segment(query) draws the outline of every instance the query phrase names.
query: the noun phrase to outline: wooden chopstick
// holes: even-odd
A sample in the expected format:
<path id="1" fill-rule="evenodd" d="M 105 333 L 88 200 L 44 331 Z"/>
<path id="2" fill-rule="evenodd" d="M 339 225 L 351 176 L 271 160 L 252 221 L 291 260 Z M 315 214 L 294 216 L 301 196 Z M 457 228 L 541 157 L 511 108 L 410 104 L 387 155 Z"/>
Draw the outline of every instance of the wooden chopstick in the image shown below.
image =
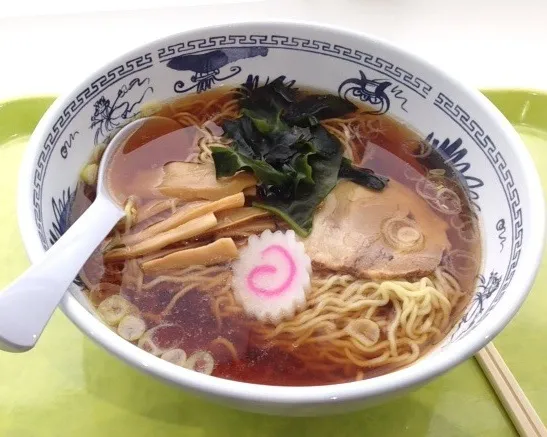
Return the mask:
<path id="1" fill-rule="evenodd" d="M 524 393 L 522 389 L 493 344 L 489 343 L 485 348 L 478 352 L 475 356 L 482 369 L 503 405 L 518 432 L 521 437 L 547 437 L 547 429 L 542 422 L 537 413 Z"/>

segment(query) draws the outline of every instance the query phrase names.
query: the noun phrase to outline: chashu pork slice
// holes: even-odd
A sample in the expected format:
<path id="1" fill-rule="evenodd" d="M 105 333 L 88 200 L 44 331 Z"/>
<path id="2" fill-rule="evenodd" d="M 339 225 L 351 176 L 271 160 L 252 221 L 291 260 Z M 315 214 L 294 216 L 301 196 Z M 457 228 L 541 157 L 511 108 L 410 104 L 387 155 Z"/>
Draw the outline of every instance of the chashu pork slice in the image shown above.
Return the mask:
<path id="1" fill-rule="evenodd" d="M 314 266 L 342 273 L 347 273 L 359 278 L 384 279 L 427 276 L 439 265 L 444 251 L 449 248 L 449 242 L 446 232 L 448 227 L 445 221 L 435 214 L 423 199 L 413 191 L 392 179 L 384 190 L 380 192 L 373 191 L 346 180 L 340 181 L 326 198 L 324 203 L 314 216 L 312 232 L 304 241 L 307 254 L 311 257 Z M 411 250 L 396 248 L 384 234 L 386 219 L 401 218 L 419 232 L 421 243 Z"/>

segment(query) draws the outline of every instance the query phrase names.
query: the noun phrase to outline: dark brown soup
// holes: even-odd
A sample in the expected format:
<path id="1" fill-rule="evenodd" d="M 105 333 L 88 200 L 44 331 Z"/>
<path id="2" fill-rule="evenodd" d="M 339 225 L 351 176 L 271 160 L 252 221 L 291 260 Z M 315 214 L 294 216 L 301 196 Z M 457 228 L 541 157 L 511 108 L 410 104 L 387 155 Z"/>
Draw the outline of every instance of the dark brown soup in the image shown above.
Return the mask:
<path id="1" fill-rule="evenodd" d="M 481 258 L 478 222 L 457 172 L 445 164 L 438 152 L 408 127 L 387 116 L 367 114 L 367 108 L 313 90 L 297 91 L 278 80 L 256 89 L 219 89 L 166 102 L 134 133 L 114 158 L 109 175 L 110 188 L 128 213 L 80 272 L 90 299 L 104 321 L 130 342 L 172 363 L 219 377 L 260 384 L 300 386 L 338 383 L 373 377 L 413 363 L 450 332 L 470 299 Z M 94 180 L 81 181 L 72 216 L 78 216 L 95 196 Z"/>

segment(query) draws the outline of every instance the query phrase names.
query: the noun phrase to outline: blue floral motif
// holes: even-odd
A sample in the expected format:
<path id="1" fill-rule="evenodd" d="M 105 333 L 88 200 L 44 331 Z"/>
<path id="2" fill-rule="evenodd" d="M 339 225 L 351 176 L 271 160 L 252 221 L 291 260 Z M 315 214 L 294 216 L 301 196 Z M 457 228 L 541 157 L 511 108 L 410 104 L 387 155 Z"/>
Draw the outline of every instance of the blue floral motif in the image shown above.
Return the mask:
<path id="1" fill-rule="evenodd" d="M 48 247 L 48 238 L 43 219 L 44 202 L 47 202 L 47 197 L 43 195 L 44 182 L 48 177 L 48 167 L 54 152 L 62 145 L 60 140 L 68 129 L 73 129 L 72 122 L 84 108 L 92 102 L 101 94 L 120 81 L 152 67 L 154 62 L 151 53 L 145 53 L 114 66 L 103 74 L 97 77 L 86 87 L 81 89 L 77 97 L 70 101 L 60 110 L 60 114 L 52 124 L 51 129 L 42 146 L 34 173 L 33 182 L 34 186 L 33 193 L 33 210 L 40 240 L 45 251 Z"/>
<path id="2" fill-rule="evenodd" d="M 484 275 L 479 275 L 479 282 L 477 286 L 477 290 L 474 296 L 467 312 L 462 318 L 455 333 L 452 336 L 451 340 L 457 340 L 465 336 L 467 332 L 473 329 L 478 323 L 482 321 L 487 314 L 484 310 L 487 306 L 486 303 L 500 288 L 502 278 L 498 272 L 492 271 L 487 280 Z"/>
<path id="3" fill-rule="evenodd" d="M 50 246 L 54 245 L 68 229 L 70 226 L 70 214 L 75 197 L 76 191 L 73 192 L 70 187 L 62 191 L 61 196 L 51 199 L 51 203 L 54 216 L 54 220 L 52 223 L 49 233 L 49 240 Z M 83 282 L 78 275 L 74 280 L 73 283 L 78 286 L 84 286 Z"/>
<path id="4" fill-rule="evenodd" d="M 52 198 L 51 202 L 54 218 L 50 232 L 49 241 L 51 245 L 55 244 L 58 240 L 66 231 L 69 227 L 70 213 L 73 202 L 75 198 L 75 192 L 72 192 L 70 186 L 68 189 L 64 190 L 59 198 Z"/>
<path id="5" fill-rule="evenodd" d="M 180 80 L 174 84 L 174 90 L 178 93 L 185 93 L 194 89 L 199 93 L 210 89 L 214 84 L 228 79 L 240 73 L 242 69 L 240 66 L 233 66 L 229 68 L 229 72 L 221 74 L 221 68 L 239 60 L 260 56 L 265 57 L 268 53 L 268 47 L 260 47 L 238 48 L 230 48 L 215 50 L 206 53 L 176 56 L 167 62 L 167 67 L 180 71 L 191 71 L 195 73 L 190 77 L 192 84 L 187 86 L 184 81 Z"/>
<path id="6" fill-rule="evenodd" d="M 149 86 L 150 78 L 139 79 L 141 78 L 135 78 L 130 81 L 128 85 L 123 85 L 118 91 L 115 100 L 112 102 L 108 99 L 102 96 L 94 103 L 94 113 L 91 119 L 91 128 L 96 129 L 95 136 L 95 144 L 97 144 L 112 130 L 120 126 L 128 119 L 136 115 L 137 111 L 135 109 L 144 99 L 148 92 L 154 92 L 153 86 Z"/>
<path id="7" fill-rule="evenodd" d="M 341 97 L 346 99 L 351 98 L 356 98 L 372 107 L 372 110 L 367 112 L 369 114 L 375 114 L 379 115 L 387 113 L 391 103 L 386 91 L 392 84 L 391 82 L 379 79 L 368 79 L 363 71 L 360 69 L 360 77 L 347 79 L 341 83 L 338 89 L 338 93 Z"/>

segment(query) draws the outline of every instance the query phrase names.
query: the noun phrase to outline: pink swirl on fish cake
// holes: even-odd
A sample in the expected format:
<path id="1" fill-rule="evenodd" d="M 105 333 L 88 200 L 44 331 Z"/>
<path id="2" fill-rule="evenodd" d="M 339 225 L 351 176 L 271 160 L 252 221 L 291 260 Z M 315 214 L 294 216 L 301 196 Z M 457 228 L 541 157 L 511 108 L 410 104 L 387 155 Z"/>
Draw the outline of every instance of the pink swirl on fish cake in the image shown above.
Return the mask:
<path id="1" fill-rule="evenodd" d="M 248 288 L 257 295 L 262 295 L 274 297 L 278 296 L 286 291 L 290 286 L 294 279 L 296 272 L 296 265 L 290 253 L 285 248 L 280 245 L 275 244 L 268 247 L 261 252 L 262 258 L 266 257 L 273 252 L 279 252 L 288 264 L 289 270 L 286 280 L 279 286 L 271 289 L 261 287 L 256 284 L 256 278 L 272 275 L 272 276 L 278 273 L 278 269 L 275 265 L 269 264 L 264 264 L 256 266 L 251 270 L 247 276 L 246 280 Z"/>

